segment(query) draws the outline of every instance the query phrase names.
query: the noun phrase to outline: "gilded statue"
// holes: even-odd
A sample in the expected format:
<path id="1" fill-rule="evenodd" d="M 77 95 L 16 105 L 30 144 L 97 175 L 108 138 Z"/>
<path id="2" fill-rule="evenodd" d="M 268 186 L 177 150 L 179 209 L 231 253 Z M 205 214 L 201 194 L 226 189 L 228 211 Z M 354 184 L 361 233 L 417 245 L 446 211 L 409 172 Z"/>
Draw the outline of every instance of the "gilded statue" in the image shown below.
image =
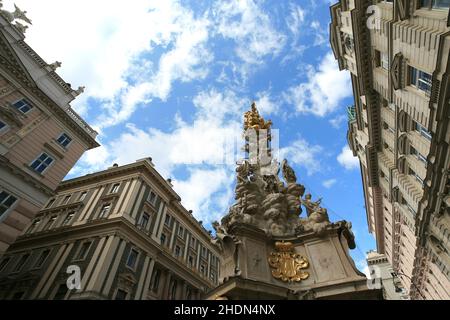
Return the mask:
<path id="1" fill-rule="evenodd" d="M 266 122 L 259 114 L 259 113 L 256 107 L 256 103 L 254 102 L 253 102 L 251 107 L 251 111 L 249 111 L 244 114 L 244 130 L 251 129 L 259 130 L 261 129 L 265 129 L 267 130 L 271 128 L 272 122 L 270 120 Z"/>

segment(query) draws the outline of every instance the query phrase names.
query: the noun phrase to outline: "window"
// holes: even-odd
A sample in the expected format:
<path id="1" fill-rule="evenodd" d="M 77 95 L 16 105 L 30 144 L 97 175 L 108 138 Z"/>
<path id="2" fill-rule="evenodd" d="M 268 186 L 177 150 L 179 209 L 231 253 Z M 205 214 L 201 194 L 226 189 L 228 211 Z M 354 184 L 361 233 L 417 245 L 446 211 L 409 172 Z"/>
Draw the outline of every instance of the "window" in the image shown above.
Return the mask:
<path id="1" fill-rule="evenodd" d="M 8 126 L 6 123 L 1 120 L 0 121 L 0 133 L 4 131 L 7 131 L 5 130 L 9 127 Z"/>
<path id="2" fill-rule="evenodd" d="M 214 271 L 211 271 L 210 274 L 210 280 L 214 282 L 216 278 L 216 275 Z"/>
<path id="3" fill-rule="evenodd" d="M 430 141 L 432 140 L 432 136 L 430 132 L 427 129 L 417 122 L 415 122 L 415 130 L 417 131 L 424 137 L 428 140 Z"/>
<path id="4" fill-rule="evenodd" d="M 425 92 L 427 95 L 431 94 L 432 80 L 432 76 L 429 74 L 413 67 L 410 67 L 410 82 L 411 86 L 415 87 L 420 90 Z"/>
<path id="5" fill-rule="evenodd" d="M 80 195 L 79 201 L 84 201 L 85 197 L 86 199 L 87 193 L 88 192 L 82 192 Z"/>
<path id="6" fill-rule="evenodd" d="M 34 267 L 37 268 L 43 267 L 42 266 L 46 260 L 50 253 L 50 250 L 44 250 L 39 257 L 36 262 Z"/>
<path id="7" fill-rule="evenodd" d="M 23 267 L 27 261 L 30 255 L 31 254 L 23 254 L 20 259 L 16 265 L 13 271 L 14 272 L 19 272 Z"/>
<path id="8" fill-rule="evenodd" d="M 202 251 L 200 252 L 202 252 L 202 256 L 205 257 L 207 256 L 207 251 L 206 247 L 202 247 Z"/>
<path id="9" fill-rule="evenodd" d="M 36 230 L 39 225 L 42 222 L 40 221 L 42 220 L 38 219 L 34 221 L 33 222 L 27 232 L 30 233 Z"/>
<path id="10" fill-rule="evenodd" d="M 111 205 L 111 204 L 107 203 L 109 204 L 104 204 L 101 209 L 100 212 L 100 216 L 98 217 L 102 218 L 106 218 L 109 213 Z"/>
<path id="11" fill-rule="evenodd" d="M 51 199 L 48 203 L 45 208 L 49 208 L 54 204 L 55 200 L 56 199 Z"/>
<path id="12" fill-rule="evenodd" d="M 448 9 L 450 6 L 450 0 L 421 0 L 420 2 L 420 6 L 424 8 L 433 9 Z"/>
<path id="13" fill-rule="evenodd" d="M 71 213 L 68 213 L 64 220 L 62 224 L 62 226 L 67 226 L 72 220 L 75 214 L 74 212 L 69 212 Z"/>
<path id="14" fill-rule="evenodd" d="M 54 161 L 54 159 L 47 154 L 46 153 L 42 153 L 37 159 L 32 162 L 31 167 L 34 170 L 39 173 L 43 173 Z"/>
<path id="15" fill-rule="evenodd" d="M 179 226 L 178 232 L 178 236 L 183 237 L 184 232 L 184 228 L 181 226 Z"/>
<path id="16" fill-rule="evenodd" d="M 26 99 L 22 99 L 14 103 L 13 104 L 13 105 L 16 109 L 24 114 L 28 113 L 33 107 L 31 105 Z"/>
<path id="17" fill-rule="evenodd" d="M 157 197 L 157 196 L 152 190 L 149 195 L 148 200 L 151 204 L 155 205 Z"/>
<path id="18" fill-rule="evenodd" d="M 189 287 L 188 286 L 186 293 L 186 300 L 191 300 L 192 298 L 192 289 Z"/>
<path id="19" fill-rule="evenodd" d="M 190 246 L 193 248 L 197 247 L 196 246 L 196 239 L 193 237 L 191 237 Z"/>
<path id="20" fill-rule="evenodd" d="M 1 191 L 0 194 L 0 217 L 1 217 L 16 203 L 17 199 L 17 198 L 8 193 L 4 191 Z"/>
<path id="21" fill-rule="evenodd" d="M 43 231 L 48 230 L 52 227 L 55 222 L 57 218 L 57 216 L 54 216 L 50 217 L 50 218 L 46 224 L 43 230 Z"/>
<path id="22" fill-rule="evenodd" d="M 381 68 L 386 69 L 384 70 L 389 70 L 389 57 L 388 53 L 382 52 L 380 54 L 380 64 Z"/>
<path id="23" fill-rule="evenodd" d="M 415 178 L 423 187 L 424 183 L 424 182 L 420 177 L 414 170 L 410 169 L 409 170 L 409 174 L 415 177 Z"/>
<path id="24" fill-rule="evenodd" d="M 71 197 L 71 195 L 66 195 L 68 196 L 65 196 L 61 202 L 61 205 L 63 205 L 67 204 Z"/>
<path id="25" fill-rule="evenodd" d="M 136 264 L 139 253 L 137 250 L 133 249 L 131 249 L 131 250 L 128 257 L 126 265 L 131 268 L 134 269 L 136 266 Z"/>
<path id="26" fill-rule="evenodd" d="M 83 243 L 82 243 L 79 251 L 77 255 L 75 260 L 85 260 L 86 258 L 92 243 L 93 242 L 85 242 Z"/>
<path id="27" fill-rule="evenodd" d="M 166 239 L 166 235 L 165 234 L 161 234 L 160 240 L 162 245 L 165 245 Z"/>
<path id="28" fill-rule="evenodd" d="M 170 226 L 171 221 L 171 217 L 170 215 L 166 215 L 165 220 L 165 224 L 166 226 Z"/>
<path id="29" fill-rule="evenodd" d="M 59 285 L 57 292 L 56 291 L 54 298 L 53 296 L 53 300 L 63 300 L 67 294 L 68 288 L 66 283 Z"/>
<path id="30" fill-rule="evenodd" d="M 121 289 L 118 289 L 116 295 L 115 300 L 126 300 L 128 294 L 129 293 Z"/>
<path id="31" fill-rule="evenodd" d="M 178 257 L 176 258 L 180 257 L 181 253 L 181 247 L 177 245 L 175 248 L 175 257 Z"/>
<path id="32" fill-rule="evenodd" d="M 191 269 L 194 265 L 194 258 L 191 256 L 189 256 L 188 259 L 188 264 L 190 268 L 191 266 Z"/>
<path id="33" fill-rule="evenodd" d="M 6 258 L 5 258 L 1 261 L 0 266 L 0 272 L 2 272 L 6 267 L 11 259 L 12 258 L 8 257 Z"/>
<path id="34" fill-rule="evenodd" d="M 151 289 L 153 292 L 157 292 L 158 291 L 160 278 L 161 272 L 159 269 L 156 269 L 153 275 L 152 281 L 151 284 Z"/>
<path id="35" fill-rule="evenodd" d="M 202 265 L 201 264 L 200 271 L 203 276 L 205 273 L 206 268 L 204 267 L 206 266 Z"/>
<path id="36" fill-rule="evenodd" d="M 112 187 L 110 194 L 111 193 L 117 193 L 119 189 L 120 184 L 114 184 Z"/>
<path id="37" fill-rule="evenodd" d="M 63 133 L 62 133 L 57 140 L 57 141 L 61 146 L 65 148 L 70 144 L 72 140 L 67 134 Z"/>
<path id="38" fill-rule="evenodd" d="M 144 212 L 141 218 L 140 225 L 141 228 L 145 229 L 147 226 L 149 221 L 150 215 Z"/>
<path id="39" fill-rule="evenodd" d="M 176 299 L 177 287 L 177 282 L 176 280 L 172 280 L 170 286 L 169 294 L 169 298 L 172 300 L 174 300 Z"/>

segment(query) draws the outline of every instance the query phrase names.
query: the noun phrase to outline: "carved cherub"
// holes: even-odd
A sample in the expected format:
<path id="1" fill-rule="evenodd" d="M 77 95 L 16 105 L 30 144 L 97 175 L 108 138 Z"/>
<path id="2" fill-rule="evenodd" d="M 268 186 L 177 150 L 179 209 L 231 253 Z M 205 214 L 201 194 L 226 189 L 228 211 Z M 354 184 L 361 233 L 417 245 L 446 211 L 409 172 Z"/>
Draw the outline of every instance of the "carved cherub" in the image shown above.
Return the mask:
<path id="1" fill-rule="evenodd" d="M 307 194 L 304 200 L 302 200 L 302 204 L 306 207 L 308 217 L 315 211 L 319 208 L 322 200 L 322 198 L 319 198 L 316 202 L 312 201 L 312 196 L 311 194 Z"/>

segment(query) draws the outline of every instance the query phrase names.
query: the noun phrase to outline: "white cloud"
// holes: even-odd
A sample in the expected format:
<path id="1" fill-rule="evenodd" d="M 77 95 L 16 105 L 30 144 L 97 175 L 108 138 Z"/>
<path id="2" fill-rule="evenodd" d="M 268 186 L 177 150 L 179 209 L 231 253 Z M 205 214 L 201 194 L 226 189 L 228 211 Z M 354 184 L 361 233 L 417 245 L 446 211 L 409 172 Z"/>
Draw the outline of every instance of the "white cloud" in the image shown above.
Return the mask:
<path id="1" fill-rule="evenodd" d="M 329 189 L 338 182 L 337 181 L 336 179 L 331 179 L 323 181 L 322 185 L 326 188 Z"/>
<path id="2" fill-rule="evenodd" d="M 328 44 L 328 28 L 323 28 L 318 20 L 313 20 L 311 24 L 311 28 L 313 29 L 315 37 L 314 42 L 314 46 L 319 46 L 324 44 Z"/>
<path id="3" fill-rule="evenodd" d="M 343 115 L 339 115 L 329 120 L 329 123 L 336 129 L 340 129 L 343 123 L 345 123 L 347 120 L 347 116 Z"/>
<path id="4" fill-rule="evenodd" d="M 258 101 L 257 99 L 256 104 L 259 111 L 262 116 L 267 115 L 278 113 L 279 107 L 272 99 L 269 91 L 265 91 L 257 94 Z"/>
<path id="5" fill-rule="evenodd" d="M 217 32 L 226 38 L 233 39 L 236 43 L 236 54 L 245 62 L 251 64 L 261 64 L 263 57 L 270 55 L 276 56 L 284 46 L 286 41 L 285 36 L 277 31 L 273 26 L 268 15 L 264 13 L 258 5 L 253 0 L 234 0 L 232 1 L 223 1 L 214 6 L 213 11 L 214 16 L 218 21 L 217 28 Z"/>
<path id="6" fill-rule="evenodd" d="M 86 0 L 73 1 L 33 0 L 17 0 L 17 4 L 27 11 L 34 24 L 27 31 L 26 41 L 48 62 L 62 61 L 64 66 L 58 71 L 66 81 L 73 83 L 72 87 L 86 85 L 86 92 L 74 102 L 75 109 L 85 115 L 88 98 L 99 99 L 106 114 L 95 123 L 99 128 L 125 121 L 133 112 L 139 102 L 148 102 L 155 97 L 166 100 L 174 81 L 188 81 L 205 77 L 208 71 L 206 66 L 212 57 L 205 46 L 208 36 L 209 20 L 203 17 L 194 18 L 192 11 L 183 7 L 176 1 L 158 1 L 136 0 L 129 2 L 105 0 L 90 1 Z M 155 65 L 147 60 L 145 56 L 151 53 L 156 46 L 163 48 L 169 48 Z M 129 84 L 129 75 L 137 83 Z M 8 7 L 12 7 L 12 1 L 7 1 Z"/>
<path id="7" fill-rule="evenodd" d="M 358 158 L 353 156 L 352 152 L 348 146 L 345 146 L 342 150 L 342 152 L 338 155 L 337 159 L 338 161 L 345 169 L 350 170 L 357 169 L 360 167 L 360 163 Z"/>
<path id="8" fill-rule="evenodd" d="M 280 149 L 280 159 L 288 159 L 289 163 L 305 168 L 309 176 L 319 171 L 321 167 L 321 164 L 318 155 L 322 152 L 323 148 L 317 145 L 312 145 L 305 140 L 300 138 L 291 143 L 289 146 Z"/>
<path id="9" fill-rule="evenodd" d="M 189 210 L 193 210 L 193 213 L 196 218 L 206 223 L 210 223 L 221 218 L 224 214 L 232 197 L 234 176 L 230 171 L 223 168 L 215 168 L 213 169 L 193 169 L 189 170 L 190 175 L 188 179 L 183 181 L 177 180 L 173 181 L 175 191 L 180 195 L 183 205 Z"/>
<path id="10" fill-rule="evenodd" d="M 338 108 L 341 101 L 346 98 L 352 96 L 352 87 L 348 73 L 339 71 L 337 64 L 331 51 L 322 60 L 316 71 L 315 67 L 309 66 L 307 74 L 307 81 L 296 86 L 290 88 L 284 93 L 284 97 L 287 103 L 294 105 L 298 112 L 307 114 L 310 113 L 322 117 L 333 112 Z"/>
<path id="11" fill-rule="evenodd" d="M 291 2 L 289 6 L 290 8 L 290 14 L 286 20 L 286 22 L 287 26 L 292 33 L 296 36 L 300 33 L 302 24 L 303 24 L 305 20 L 306 10 L 301 7 L 292 3 Z"/>

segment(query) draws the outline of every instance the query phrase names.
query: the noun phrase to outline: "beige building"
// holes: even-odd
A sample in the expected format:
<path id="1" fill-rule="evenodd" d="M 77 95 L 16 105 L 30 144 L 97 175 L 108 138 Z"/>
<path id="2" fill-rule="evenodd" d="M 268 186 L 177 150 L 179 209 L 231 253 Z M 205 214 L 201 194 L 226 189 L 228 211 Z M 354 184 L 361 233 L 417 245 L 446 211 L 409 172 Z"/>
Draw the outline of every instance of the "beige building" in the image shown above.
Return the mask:
<path id="1" fill-rule="evenodd" d="M 371 251 L 367 253 L 367 262 L 369 269 L 371 285 L 373 287 L 381 287 L 383 290 L 383 298 L 386 300 L 408 300 L 407 292 L 403 286 L 400 279 L 396 277 L 393 269 L 386 255 L 377 253 L 376 251 Z"/>
<path id="2" fill-rule="evenodd" d="M 0 9 L 0 256 L 25 228 L 52 195 L 58 185 L 86 150 L 97 147 L 98 143 L 95 140 L 97 133 L 84 122 L 71 108 L 69 104 L 83 89 L 73 90 L 55 71 L 59 63 L 49 65 L 31 48 L 25 43 L 24 26 L 15 18 L 21 15 L 19 11 L 12 13 Z"/>
<path id="3" fill-rule="evenodd" d="M 120 167 L 115 165 L 107 170 L 65 181 L 57 188 L 57 193 L 38 214 L 26 232 L 13 244 L 0 262 L 0 299 L 199 299 L 209 290 L 217 285 L 220 262 L 218 247 L 211 242 L 211 234 L 180 203 L 180 198 L 172 188 L 170 180 L 165 180 L 155 169 L 150 159 L 145 159 Z M 68 290 L 67 281 L 70 276 L 67 271 L 70 266 L 80 267 L 81 290 Z"/>
<path id="4" fill-rule="evenodd" d="M 378 253 L 385 255 L 404 285 L 409 290 L 411 299 L 450 299 L 450 272 L 449 157 L 450 66 L 449 62 L 450 38 L 449 1 L 429 0 L 406 0 L 384 1 L 342 0 L 331 7 L 332 22 L 330 28 L 331 44 L 340 68 L 350 71 L 353 87 L 355 106 L 350 109 L 348 141 L 353 152 L 360 160 L 369 229 L 376 237 Z"/>

